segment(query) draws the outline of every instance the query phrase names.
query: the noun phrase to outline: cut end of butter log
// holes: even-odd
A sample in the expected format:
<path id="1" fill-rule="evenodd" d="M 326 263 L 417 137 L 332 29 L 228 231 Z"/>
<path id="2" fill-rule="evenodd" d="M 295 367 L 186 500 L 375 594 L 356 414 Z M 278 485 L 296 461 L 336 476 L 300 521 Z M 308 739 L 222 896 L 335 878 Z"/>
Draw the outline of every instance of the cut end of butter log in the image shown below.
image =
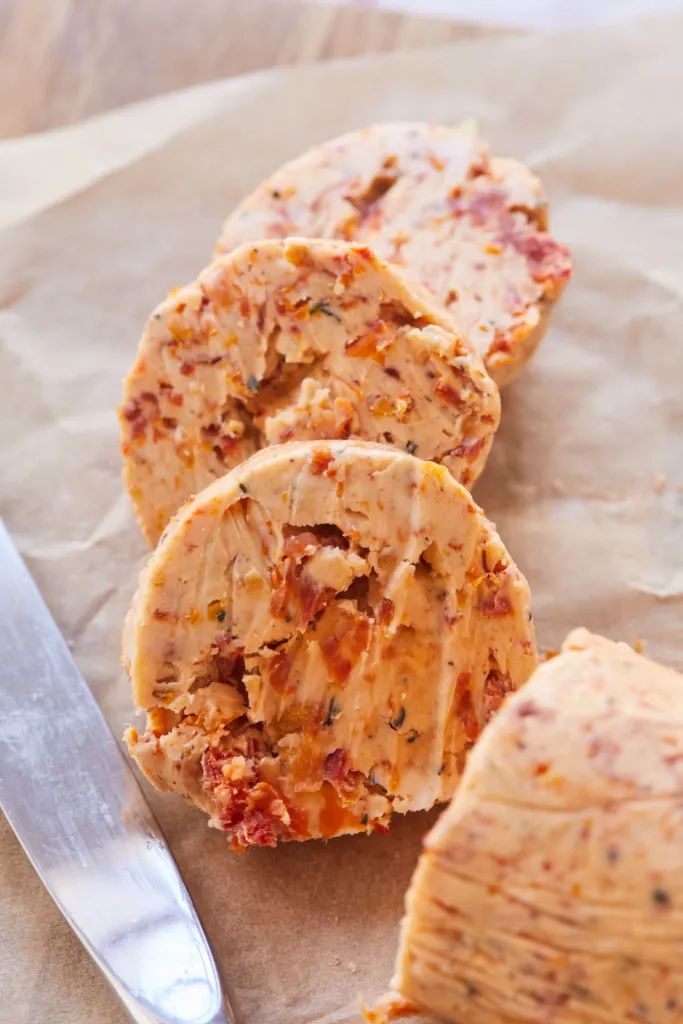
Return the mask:
<path id="1" fill-rule="evenodd" d="M 148 778 L 161 789 L 180 793 L 210 815 L 212 825 L 228 832 L 233 848 L 386 829 L 392 813 L 424 809 L 451 797 L 471 746 L 507 694 L 525 682 L 537 664 L 528 586 L 493 529 L 467 491 L 443 467 L 391 448 L 361 441 L 306 442 L 267 447 L 188 501 L 169 524 L 141 577 L 124 633 L 124 657 L 137 706 L 147 712 L 146 730 L 126 734 L 130 751 Z"/>
<path id="2" fill-rule="evenodd" d="M 628 647 L 577 629 L 569 635 L 559 656 L 539 667 L 528 684 L 505 703 L 472 753 L 456 796 L 428 837 L 408 894 L 392 996 L 366 1018 L 377 1022 L 409 1017 L 419 1008 L 447 1022 L 486 1024 L 577 1024 L 581 1022 L 672 1024 L 683 1016 L 683 676 L 638 655 Z"/>
<path id="3" fill-rule="evenodd" d="M 468 488 L 482 471 L 501 415 L 498 391 L 474 346 L 425 290 L 362 246 L 339 241 L 288 239 L 249 244 L 213 262 L 193 283 L 170 294 L 151 316 L 124 386 L 124 400 L 119 413 L 125 480 L 146 537 L 154 544 L 173 513 L 190 496 L 264 446 L 294 440 L 357 438 L 391 445 L 444 465 Z"/>

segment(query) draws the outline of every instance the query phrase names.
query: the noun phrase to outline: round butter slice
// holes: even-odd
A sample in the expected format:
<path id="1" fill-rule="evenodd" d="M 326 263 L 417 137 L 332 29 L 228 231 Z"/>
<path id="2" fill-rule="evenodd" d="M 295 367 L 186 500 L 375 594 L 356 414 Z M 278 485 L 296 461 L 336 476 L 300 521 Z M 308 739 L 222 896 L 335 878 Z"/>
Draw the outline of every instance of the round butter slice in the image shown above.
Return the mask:
<path id="1" fill-rule="evenodd" d="M 457 794 L 429 836 L 409 891 L 394 986 L 404 997 L 447 1022 L 473 1020 L 480 1024 L 577 1024 L 583 1022 L 671 1024 L 683 1010 L 683 676 L 636 654 L 628 647 L 578 629 L 569 635 L 560 655 L 538 669 L 523 690 L 507 702 L 474 750 Z M 387 1020 L 400 1013 L 400 1002 L 389 999 Z M 381 1011 L 367 1019 L 385 1020 Z"/>
<path id="2" fill-rule="evenodd" d="M 151 316 L 140 343 L 136 362 L 126 378 L 120 417 L 125 479 L 147 538 L 154 543 L 170 517 L 187 498 L 263 446 L 297 439 L 356 438 L 390 444 L 444 464 L 466 487 L 471 485 L 483 469 L 500 416 L 499 396 L 477 353 L 426 293 L 376 257 L 368 248 L 339 241 L 271 240 L 240 249 L 209 266 L 194 283 L 171 294 Z"/>
<path id="3" fill-rule="evenodd" d="M 547 208 L 540 182 L 523 164 L 511 159 L 494 158 L 471 121 L 455 127 L 416 122 L 376 124 L 326 142 L 280 168 L 237 207 L 224 224 L 217 250 L 225 252 L 246 241 L 290 235 L 340 238 L 368 244 L 383 258 L 403 266 L 446 306 L 460 329 L 469 334 L 484 358 L 489 371 L 500 386 L 509 382 L 526 362 L 542 338 L 550 308 L 559 297 L 571 273 L 570 251 L 547 232 Z"/>
<path id="4" fill-rule="evenodd" d="M 523 683 L 537 664 L 528 586 L 482 512 L 445 468 L 371 442 L 297 442 L 265 449 L 202 491 L 173 518 L 141 577 L 125 630 L 124 656 L 137 706 L 148 711 L 146 732 L 128 732 L 129 749 L 148 778 L 161 789 L 179 792 L 204 809 L 237 848 L 384 829 L 393 811 L 423 810 L 451 796 L 468 750 L 506 693 Z"/>

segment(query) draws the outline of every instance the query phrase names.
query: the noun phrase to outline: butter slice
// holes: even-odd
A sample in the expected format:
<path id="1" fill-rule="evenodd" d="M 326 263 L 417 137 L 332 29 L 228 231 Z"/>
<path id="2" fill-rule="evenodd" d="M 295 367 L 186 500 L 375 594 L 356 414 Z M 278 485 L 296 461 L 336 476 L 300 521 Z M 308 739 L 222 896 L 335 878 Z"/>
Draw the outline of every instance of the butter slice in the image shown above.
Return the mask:
<path id="1" fill-rule="evenodd" d="M 389 444 L 444 464 L 465 486 L 471 486 L 484 467 L 500 415 L 499 394 L 470 339 L 455 328 L 449 315 L 418 285 L 374 255 L 367 247 L 339 241 L 288 239 L 253 243 L 215 261 L 191 284 L 172 293 L 151 315 L 124 386 L 124 400 L 119 412 L 125 480 L 145 534 L 153 544 L 182 502 L 262 447 L 291 440 L 355 438 Z"/>
<path id="2" fill-rule="evenodd" d="M 469 335 L 500 387 L 512 380 L 535 350 L 543 335 L 550 310 L 560 295 L 571 273 L 570 251 L 547 232 L 547 204 L 538 178 L 519 161 L 493 157 L 471 120 L 455 127 L 416 122 L 381 123 L 351 132 L 317 146 L 281 167 L 238 205 L 225 221 L 217 250 L 225 252 L 244 242 L 289 235 L 344 239 L 371 246 L 380 257 L 402 266 L 427 288 L 450 313 L 460 330 Z"/>
<path id="3" fill-rule="evenodd" d="M 144 733 L 128 732 L 129 749 L 148 778 L 161 789 L 176 791 L 203 808 L 238 848 L 386 828 L 392 814 L 424 809 L 451 797 L 469 749 L 508 692 L 523 684 L 537 664 L 528 586 L 492 527 L 466 491 L 443 467 L 368 441 L 317 442 L 267 447 L 195 496 L 171 521 L 143 573 L 125 628 L 124 657 L 137 706 L 149 716 Z"/>

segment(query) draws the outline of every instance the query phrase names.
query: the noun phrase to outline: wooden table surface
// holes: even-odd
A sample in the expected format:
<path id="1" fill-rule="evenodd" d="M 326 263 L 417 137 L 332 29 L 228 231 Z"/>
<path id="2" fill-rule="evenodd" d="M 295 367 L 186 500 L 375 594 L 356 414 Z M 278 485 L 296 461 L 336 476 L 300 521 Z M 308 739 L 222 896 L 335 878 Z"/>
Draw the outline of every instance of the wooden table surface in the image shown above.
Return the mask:
<path id="1" fill-rule="evenodd" d="M 278 65 L 442 43 L 477 32 L 476 28 L 450 20 L 389 12 L 346 4 L 339 6 L 284 0 L 0 0 L 0 95 L 10 99 L 0 105 L 0 138 L 62 126 L 126 103 L 209 80 Z"/>

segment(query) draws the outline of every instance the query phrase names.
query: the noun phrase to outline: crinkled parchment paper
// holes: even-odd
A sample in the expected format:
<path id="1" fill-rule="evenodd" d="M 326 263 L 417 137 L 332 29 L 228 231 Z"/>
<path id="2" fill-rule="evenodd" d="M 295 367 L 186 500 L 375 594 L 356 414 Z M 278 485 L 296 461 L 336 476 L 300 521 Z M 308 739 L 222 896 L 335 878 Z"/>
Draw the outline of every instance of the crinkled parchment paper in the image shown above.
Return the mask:
<path id="1" fill-rule="evenodd" d="M 224 213 L 269 170 L 318 140 L 376 119 L 413 117 L 449 121 L 475 115 L 497 153 L 518 156 L 540 171 L 551 199 L 553 229 L 573 246 L 577 269 L 536 360 L 504 397 L 504 421 L 477 495 L 532 585 L 540 644 L 555 648 L 569 628 L 581 624 L 631 642 L 644 638 L 648 654 L 681 667 L 683 652 L 683 19 L 672 19 L 557 36 L 514 36 L 469 42 L 444 49 L 281 71 L 215 84 L 120 111 L 80 127 L 0 145 L 0 262 L 1 510 L 117 736 L 131 717 L 130 697 L 118 661 L 120 624 L 146 551 L 121 488 L 114 407 L 146 316 L 171 286 L 186 282 L 206 262 Z M 432 814 L 396 820 L 390 837 L 353 838 L 231 855 L 221 834 L 207 830 L 203 815 L 147 788 L 246 1023 L 255 1024 L 329 1024 L 356 1020 L 356 994 L 378 995 L 390 976 L 403 894 Z M 0 1021 L 16 1024 L 110 1024 L 125 1015 L 51 902 L 5 824 L 0 839 Z"/>

